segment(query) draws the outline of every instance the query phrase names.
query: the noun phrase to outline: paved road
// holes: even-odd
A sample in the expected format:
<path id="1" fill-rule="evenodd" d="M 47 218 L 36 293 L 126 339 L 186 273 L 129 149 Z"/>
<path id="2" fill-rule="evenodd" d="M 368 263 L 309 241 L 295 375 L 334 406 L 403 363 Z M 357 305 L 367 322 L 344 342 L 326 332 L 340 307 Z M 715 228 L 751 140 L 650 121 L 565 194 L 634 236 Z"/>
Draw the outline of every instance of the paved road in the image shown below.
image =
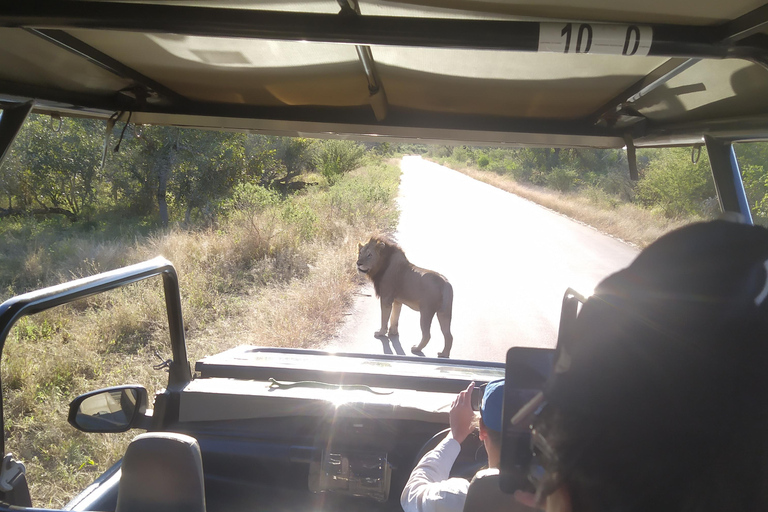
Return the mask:
<path id="1" fill-rule="evenodd" d="M 444 274 L 454 286 L 454 298 L 452 331 L 454 335 L 453 358 L 504 361 L 507 348 L 514 346 L 554 347 L 561 299 L 568 286 L 588 294 L 604 276 L 628 265 L 637 254 L 637 249 L 559 214 L 442 166 L 412 156 L 403 158 L 400 191 L 398 201 L 401 213 L 396 239 L 412 263 Z M 399 340 L 378 340 L 372 336 L 379 324 L 379 306 L 371 285 L 362 290 L 339 333 L 327 348 L 336 351 L 371 353 L 376 352 L 410 354 L 410 347 L 420 341 L 419 314 L 403 306 Z M 425 351 L 426 356 L 435 357 L 443 342 L 438 323 L 434 319 L 431 340 Z"/>

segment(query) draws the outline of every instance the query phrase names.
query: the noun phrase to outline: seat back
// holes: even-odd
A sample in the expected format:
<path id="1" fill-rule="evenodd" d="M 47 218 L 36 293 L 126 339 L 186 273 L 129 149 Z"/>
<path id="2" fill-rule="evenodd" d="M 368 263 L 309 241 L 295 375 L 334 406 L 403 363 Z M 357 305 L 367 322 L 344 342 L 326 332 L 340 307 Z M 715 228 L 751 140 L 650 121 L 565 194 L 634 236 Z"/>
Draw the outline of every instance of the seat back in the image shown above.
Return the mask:
<path id="1" fill-rule="evenodd" d="M 202 460 L 199 445 L 194 438 L 183 434 L 163 432 L 139 434 L 129 445 L 124 456 L 121 469 L 122 474 L 119 482 L 116 512 L 206 512 Z"/>
<path id="2" fill-rule="evenodd" d="M 499 485 L 499 470 L 492 468 L 484 470 L 478 472 L 472 480 L 469 487 L 463 511 L 466 512 L 539 512 L 518 502 L 512 494 L 507 494 L 501 491 Z"/>

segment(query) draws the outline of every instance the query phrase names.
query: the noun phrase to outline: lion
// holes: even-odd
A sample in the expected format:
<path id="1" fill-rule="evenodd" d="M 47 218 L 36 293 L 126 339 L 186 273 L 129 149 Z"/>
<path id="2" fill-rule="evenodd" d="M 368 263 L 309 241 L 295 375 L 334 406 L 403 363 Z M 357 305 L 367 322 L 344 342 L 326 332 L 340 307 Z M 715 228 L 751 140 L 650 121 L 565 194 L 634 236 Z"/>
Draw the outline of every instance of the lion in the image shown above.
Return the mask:
<path id="1" fill-rule="evenodd" d="M 358 243 L 358 253 L 357 268 L 369 278 L 373 283 L 376 294 L 380 299 L 381 311 L 381 327 L 373 336 L 380 337 L 387 335 L 387 323 L 389 319 L 389 336 L 398 335 L 398 323 L 401 310 L 403 304 L 420 313 L 420 322 L 422 334 L 421 342 L 410 349 L 413 354 L 421 355 L 430 339 L 430 329 L 433 318 L 436 313 L 444 338 L 445 344 L 442 352 L 438 353 L 438 357 L 448 358 L 452 347 L 453 337 L 450 331 L 452 312 L 453 288 L 444 276 L 436 272 L 418 267 L 409 262 L 401 248 L 392 242 L 378 237 L 371 237 L 366 244 Z"/>

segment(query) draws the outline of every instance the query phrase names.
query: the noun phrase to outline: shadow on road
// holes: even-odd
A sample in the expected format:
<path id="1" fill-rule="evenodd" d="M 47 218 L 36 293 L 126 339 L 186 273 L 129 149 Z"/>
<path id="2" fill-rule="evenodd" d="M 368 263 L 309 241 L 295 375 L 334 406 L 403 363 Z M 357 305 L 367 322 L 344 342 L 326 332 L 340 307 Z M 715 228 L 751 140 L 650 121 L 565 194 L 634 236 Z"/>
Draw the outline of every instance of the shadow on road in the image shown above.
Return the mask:
<path id="1" fill-rule="evenodd" d="M 378 336 L 377 338 L 381 341 L 384 355 L 385 354 L 391 355 L 395 354 L 400 355 L 406 355 L 400 343 L 399 335 L 394 335 L 389 337 L 385 336 Z"/>

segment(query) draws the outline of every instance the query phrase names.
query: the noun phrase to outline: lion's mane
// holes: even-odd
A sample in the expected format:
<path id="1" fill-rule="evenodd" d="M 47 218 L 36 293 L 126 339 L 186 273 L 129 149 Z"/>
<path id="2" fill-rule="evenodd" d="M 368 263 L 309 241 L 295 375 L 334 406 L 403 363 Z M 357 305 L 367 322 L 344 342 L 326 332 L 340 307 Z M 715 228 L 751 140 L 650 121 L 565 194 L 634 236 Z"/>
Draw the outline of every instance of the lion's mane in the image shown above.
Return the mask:
<path id="1" fill-rule="evenodd" d="M 376 256 L 376 260 L 371 267 L 367 274 L 373 283 L 375 292 L 378 298 L 380 294 L 380 289 L 382 284 L 382 280 L 387 269 L 394 265 L 400 265 L 405 269 L 412 267 L 401 247 L 392 241 L 385 238 L 376 237 L 372 237 L 365 247 L 368 248 L 372 246 L 376 248 L 373 252 Z"/>

